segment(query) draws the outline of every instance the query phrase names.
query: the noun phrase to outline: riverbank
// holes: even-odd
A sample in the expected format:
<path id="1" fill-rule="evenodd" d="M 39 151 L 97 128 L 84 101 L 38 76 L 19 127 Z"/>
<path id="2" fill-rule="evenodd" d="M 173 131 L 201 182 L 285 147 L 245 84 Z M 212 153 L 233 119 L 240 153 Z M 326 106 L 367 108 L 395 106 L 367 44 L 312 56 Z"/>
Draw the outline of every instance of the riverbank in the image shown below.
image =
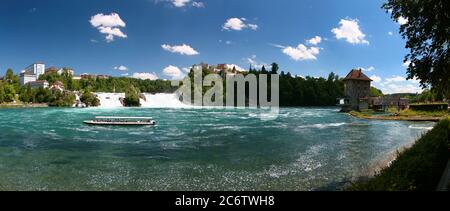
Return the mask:
<path id="1" fill-rule="evenodd" d="M 45 103 L 32 103 L 28 104 L 22 103 L 9 103 L 7 104 L 0 104 L 0 109 L 3 108 L 44 108 L 49 107 L 49 105 Z"/>
<path id="2" fill-rule="evenodd" d="M 418 140 L 414 140 L 414 142 L 401 147 L 392 151 L 385 156 L 384 155 L 381 159 L 374 162 L 370 164 L 368 168 L 364 171 L 359 180 L 362 181 L 367 181 L 371 178 L 375 177 L 377 175 L 384 169 L 390 167 L 393 162 L 398 158 L 400 154 L 411 148 L 415 143 Z"/>
<path id="3" fill-rule="evenodd" d="M 437 114 L 433 113 L 428 114 L 426 113 L 413 113 L 409 111 L 402 112 L 398 113 L 379 113 L 368 111 L 364 111 L 360 112 L 356 111 L 352 111 L 348 113 L 348 114 L 354 117 L 363 119 L 376 120 L 402 121 L 407 121 L 422 122 L 427 121 L 434 122 L 438 122 L 447 118 L 448 118 L 448 113 Z"/>
<path id="4" fill-rule="evenodd" d="M 449 144 L 448 136 L 450 132 L 450 120 L 443 120 L 430 131 L 424 135 L 410 148 L 398 153 L 397 159 L 387 164 L 385 168 L 380 171 L 373 177 L 369 179 L 357 182 L 350 187 L 349 190 L 364 191 L 416 191 L 425 190 L 432 191 L 436 189 L 450 157 Z"/>

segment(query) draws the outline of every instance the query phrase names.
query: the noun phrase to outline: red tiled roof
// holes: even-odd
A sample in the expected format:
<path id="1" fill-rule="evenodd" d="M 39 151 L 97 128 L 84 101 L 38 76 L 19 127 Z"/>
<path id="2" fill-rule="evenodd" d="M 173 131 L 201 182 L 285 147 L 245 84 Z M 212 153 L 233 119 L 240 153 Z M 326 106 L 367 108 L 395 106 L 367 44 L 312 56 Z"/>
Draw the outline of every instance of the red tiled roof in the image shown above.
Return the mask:
<path id="1" fill-rule="evenodd" d="M 349 80 L 357 80 L 368 81 L 372 81 L 369 77 L 364 74 L 361 69 L 354 69 L 345 77 L 344 81 Z"/>

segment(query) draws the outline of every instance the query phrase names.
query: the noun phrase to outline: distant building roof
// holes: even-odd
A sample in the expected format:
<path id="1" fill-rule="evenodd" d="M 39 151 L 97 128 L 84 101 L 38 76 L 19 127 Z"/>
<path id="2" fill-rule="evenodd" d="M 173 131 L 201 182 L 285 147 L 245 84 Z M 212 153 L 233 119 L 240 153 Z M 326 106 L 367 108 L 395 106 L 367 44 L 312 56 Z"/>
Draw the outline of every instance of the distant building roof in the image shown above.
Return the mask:
<path id="1" fill-rule="evenodd" d="M 36 76 L 36 74 L 28 72 L 24 72 L 20 73 L 20 76 Z"/>
<path id="2" fill-rule="evenodd" d="M 50 67 L 49 67 L 45 70 L 57 70 L 60 69 L 54 66 L 52 66 Z"/>
<path id="3" fill-rule="evenodd" d="M 30 82 L 28 83 L 35 84 L 40 84 L 49 83 L 45 80 L 39 80 Z"/>
<path id="4" fill-rule="evenodd" d="M 369 77 L 364 74 L 361 69 L 353 69 L 344 79 L 344 81 L 349 80 L 355 80 L 368 81 L 372 81 Z"/>

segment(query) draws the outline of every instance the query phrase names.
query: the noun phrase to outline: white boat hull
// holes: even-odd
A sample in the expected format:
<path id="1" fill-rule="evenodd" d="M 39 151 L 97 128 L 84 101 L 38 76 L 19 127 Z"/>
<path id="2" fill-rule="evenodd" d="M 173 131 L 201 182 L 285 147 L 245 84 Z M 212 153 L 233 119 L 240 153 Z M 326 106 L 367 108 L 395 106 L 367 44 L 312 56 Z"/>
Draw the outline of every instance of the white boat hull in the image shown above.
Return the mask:
<path id="1" fill-rule="evenodd" d="M 155 121 L 147 122 L 104 122 L 94 121 L 90 120 L 92 121 L 84 121 L 84 123 L 90 125 L 107 126 L 153 126 L 157 123 Z"/>

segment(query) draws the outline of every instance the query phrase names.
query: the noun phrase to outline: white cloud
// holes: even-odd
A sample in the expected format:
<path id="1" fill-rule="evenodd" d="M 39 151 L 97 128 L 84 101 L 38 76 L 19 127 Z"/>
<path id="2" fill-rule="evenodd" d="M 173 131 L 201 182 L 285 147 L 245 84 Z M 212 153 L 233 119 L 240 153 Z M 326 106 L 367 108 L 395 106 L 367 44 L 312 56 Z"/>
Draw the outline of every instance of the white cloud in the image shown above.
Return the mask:
<path id="1" fill-rule="evenodd" d="M 244 29 L 249 28 L 252 30 L 256 30 L 258 29 L 258 25 L 254 24 L 250 24 L 246 23 L 246 19 L 244 18 L 229 18 L 222 27 L 225 30 L 231 30 L 240 31 Z"/>
<path id="2" fill-rule="evenodd" d="M 254 24 L 247 24 L 247 26 L 251 29 L 255 31 L 258 29 L 258 25 Z"/>
<path id="3" fill-rule="evenodd" d="M 124 71 L 128 71 L 129 70 L 128 67 L 127 67 L 123 65 L 119 65 L 121 66 L 116 66 L 115 65 L 114 70 Z"/>
<path id="4" fill-rule="evenodd" d="M 372 66 L 366 68 L 360 67 L 359 69 L 363 70 L 365 72 L 370 72 L 375 70 L 376 68 Z"/>
<path id="5" fill-rule="evenodd" d="M 146 80 L 158 80 L 159 78 L 156 73 L 152 72 L 154 73 L 134 73 L 132 77 L 137 79 Z"/>
<path id="6" fill-rule="evenodd" d="M 96 16 L 92 16 L 90 22 L 92 26 L 97 27 L 103 26 L 104 27 L 125 27 L 126 25 L 125 23 L 120 17 L 117 13 L 112 13 L 109 15 L 105 15 L 101 13 L 99 14 L 94 15 Z"/>
<path id="7" fill-rule="evenodd" d="M 176 7 L 183 7 L 187 5 L 191 0 L 171 0 L 172 4 Z"/>
<path id="8" fill-rule="evenodd" d="M 283 48 L 282 51 L 283 53 L 289 56 L 293 59 L 297 61 L 310 60 L 316 60 L 317 58 L 316 56 L 320 53 L 320 49 L 316 47 L 311 47 L 309 48 L 302 44 L 300 44 L 296 47 L 292 47 L 288 46 L 286 47 L 278 45 L 274 45 L 277 47 L 281 47 Z"/>
<path id="9" fill-rule="evenodd" d="M 382 92 L 389 94 L 398 93 L 421 93 L 423 90 L 417 85 L 416 85 L 409 83 L 405 83 L 401 84 L 391 83 L 392 84 L 388 84 L 381 90 L 386 90 Z"/>
<path id="10" fill-rule="evenodd" d="M 161 46 L 164 50 L 174 53 L 178 53 L 182 55 L 186 55 L 190 56 L 197 55 L 200 53 L 198 52 L 190 46 L 185 44 L 180 45 L 176 46 L 173 46 L 165 44 Z"/>
<path id="11" fill-rule="evenodd" d="M 156 0 L 157 4 L 159 2 L 170 2 L 174 7 L 181 8 L 188 6 L 191 6 L 197 8 L 204 8 L 205 6 L 206 5 L 202 2 L 195 1 L 191 0 Z"/>
<path id="12" fill-rule="evenodd" d="M 368 43 L 370 42 L 365 39 L 366 35 L 362 32 L 359 26 L 358 21 L 357 19 L 341 19 L 339 24 L 340 24 L 339 28 L 336 28 L 332 29 L 332 31 L 337 39 L 344 39 L 348 42 L 352 44 L 370 44 Z"/>
<path id="13" fill-rule="evenodd" d="M 183 71 L 187 73 L 190 73 L 191 69 L 192 68 L 185 67 L 181 69 L 183 70 Z"/>
<path id="14" fill-rule="evenodd" d="M 409 66 L 411 63 L 412 62 L 408 60 L 401 65 L 404 67 L 409 67 Z"/>
<path id="15" fill-rule="evenodd" d="M 122 32 L 120 28 L 122 28 L 126 26 L 125 22 L 123 21 L 117 13 L 112 13 L 109 15 L 105 15 L 101 13 L 95 15 L 91 17 L 90 22 L 93 27 L 97 28 L 97 30 L 101 33 L 106 35 L 106 42 L 110 42 L 114 41 L 114 38 L 117 37 L 123 38 L 127 38 L 126 34 Z"/>
<path id="16" fill-rule="evenodd" d="M 227 64 L 227 68 L 231 70 L 231 69 L 236 68 L 237 71 L 239 72 L 243 72 L 248 71 L 243 68 L 235 64 Z"/>
<path id="17" fill-rule="evenodd" d="M 321 43 L 322 39 L 320 36 L 315 36 L 315 37 L 308 40 L 307 39 L 307 43 L 313 45 L 317 45 Z"/>
<path id="18" fill-rule="evenodd" d="M 388 83 L 395 82 L 402 82 L 406 81 L 406 78 L 405 78 L 401 76 L 393 76 L 389 78 L 386 78 L 386 82 Z"/>
<path id="19" fill-rule="evenodd" d="M 401 16 L 397 19 L 397 23 L 400 25 L 404 25 L 408 23 L 409 22 L 408 18 L 405 18 Z"/>
<path id="20" fill-rule="evenodd" d="M 163 74 L 166 76 L 170 77 L 175 80 L 176 79 L 182 79 L 185 75 L 178 67 L 170 65 L 170 66 L 167 67 L 163 69 Z"/>
<path id="21" fill-rule="evenodd" d="M 388 35 L 393 36 L 393 32 L 389 31 L 388 34 Z"/>
<path id="22" fill-rule="evenodd" d="M 120 75 L 124 77 L 129 76 L 129 73 L 124 73 Z"/>
<path id="23" fill-rule="evenodd" d="M 384 94 L 405 93 L 420 93 L 423 91 L 418 80 L 414 79 L 412 80 L 408 80 L 404 77 L 400 76 L 392 76 L 384 79 L 384 81 L 381 77 L 374 75 L 370 77 L 373 81 L 373 86 L 374 86 L 382 90 Z"/>
<path id="24" fill-rule="evenodd" d="M 193 2 L 192 5 L 193 7 L 200 8 L 204 8 L 205 6 L 203 2 Z"/>
<path id="25" fill-rule="evenodd" d="M 257 61 L 257 57 L 256 55 L 252 55 L 252 56 L 244 59 L 254 68 L 259 69 L 263 67 L 261 66 L 265 66 L 267 68 L 271 66 L 272 65 L 269 65 L 263 62 L 259 62 Z"/>
<path id="26" fill-rule="evenodd" d="M 382 78 L 378 76 L 374 75 L 369 78 L 371 79 L 374 81 L 372 82 L 379 83 L 382 81 Z"/>

